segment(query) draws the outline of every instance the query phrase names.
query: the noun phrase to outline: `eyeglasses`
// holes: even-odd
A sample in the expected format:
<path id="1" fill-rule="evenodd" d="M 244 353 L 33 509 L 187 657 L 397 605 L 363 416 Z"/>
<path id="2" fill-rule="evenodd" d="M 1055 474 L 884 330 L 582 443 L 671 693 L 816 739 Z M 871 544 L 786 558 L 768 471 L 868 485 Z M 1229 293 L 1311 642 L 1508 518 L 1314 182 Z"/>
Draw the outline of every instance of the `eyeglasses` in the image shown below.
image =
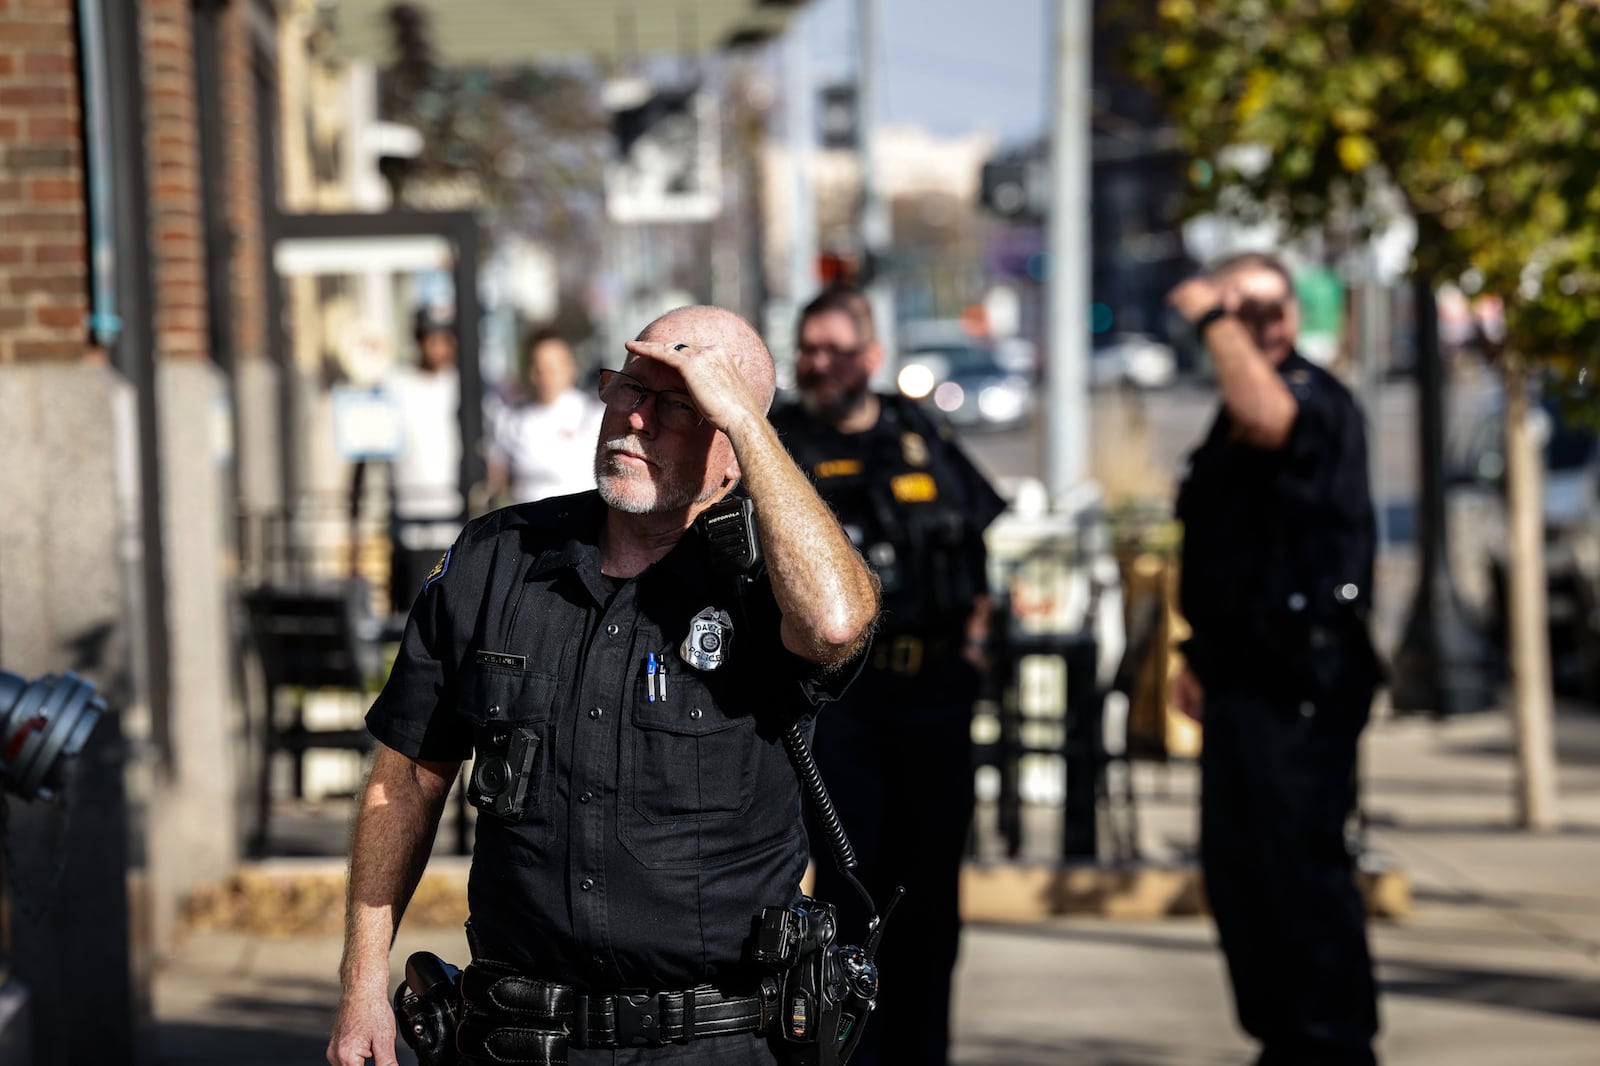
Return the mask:
<path id="1" fill-rule="evenodd" d="M 704 416 L 687 393 L 677 390 L 662 390 L 646 388 L 639 380 L 624 372 L 612 370 L 602 370 L 600 374 L 598 396 L 608 408 L 619 413 L 627 413 L 636 410 L 652 396 L 656 398 L 655 414 L 663 427 L 671 430 L 686 431 L 697 428 L 704 423 Z"/>
<path id="2" fill-rule="evenodd" d="M 1236 314 L 1239 319 L 1249 323 L 1268 324 L 1279 322 L 1286 317 L 1285 301 L 1268 301 L 1246 300 L 1238 308 Z"/>
<path id="3" fill-rule="evenodd" d="M 865 345 L 852 348 L 843 348 L 831 343 L 815 344 L 807 344 L 802 342 L 797 347 L 798 354 L 803 357 L 809 357 L 825 354 L 834 359 L 852 360 L 863 352 Z"/>

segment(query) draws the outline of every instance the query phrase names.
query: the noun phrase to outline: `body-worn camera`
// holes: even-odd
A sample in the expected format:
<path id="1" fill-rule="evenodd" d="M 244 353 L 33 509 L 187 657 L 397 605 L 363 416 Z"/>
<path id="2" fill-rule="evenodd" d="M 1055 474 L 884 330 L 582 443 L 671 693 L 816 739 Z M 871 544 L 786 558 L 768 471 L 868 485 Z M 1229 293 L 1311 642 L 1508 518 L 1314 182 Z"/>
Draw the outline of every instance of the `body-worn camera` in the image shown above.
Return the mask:
<path id="1" fill-rule="evenodd" d="M 508 820 L 517 821 L 523 817 L 539 745 L 539 733 L 533 728 L 513 727 L 492 733 L 476 753 L 468 794 L 469 801 L 482 810 Z"/>
<path id="2" fill-rule="evenodd" d="M 763 908 L 755 935 L 754 953 L 756 961 L 776 972 L 767 980 L 776 985 L 776 1023 L 784 1041 L 791 1046 L 793 1066 L 831 1066 L 847 1062 L 858 1042 L 868 1014 L 875 1008 L 879 973 L 870 953 L 854 945 L 836 945 L 838 926 L 835 906 L 803 896 L 795 906 Z"/>

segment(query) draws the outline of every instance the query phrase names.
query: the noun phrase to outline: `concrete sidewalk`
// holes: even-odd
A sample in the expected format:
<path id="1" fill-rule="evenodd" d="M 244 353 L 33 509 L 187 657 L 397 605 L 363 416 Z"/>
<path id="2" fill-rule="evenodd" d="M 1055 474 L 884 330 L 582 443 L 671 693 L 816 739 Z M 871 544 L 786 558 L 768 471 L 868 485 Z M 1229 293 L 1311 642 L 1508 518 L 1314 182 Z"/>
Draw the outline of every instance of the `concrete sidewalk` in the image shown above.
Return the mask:
<path id="1" fill-rule="evenodd" d="M 1369 730 L 1365 756 L 1365 803 L 1374 858 L 1398 865 L 1410 878 L 1415 905 L 1408 919 L 1373 926 L 1384 991 L 1382 1057 L 1387 1066 L 1557 1066 L 1600 1063 L 1600 711 L 1572 708 L 1559 717 L 1563 831 L 1541 836 L 1512 831 L 1512 750 L 1507 716 L 1491 713 L 1443 723 L 1411 719 L 1380 721 Z M 964 1066 L 1218 1066 L 1251 1062 L 1252 1048 L 1234 1027 L 1223 965 L 1207 921 L 1192 917 L 1138 923 L 1061 918 L 1019 925 L 968 925 L 958 975 L 956 1061 Z M 190 933 L 155 988 L 157 1061 L 166 1065 L 320 1063 L 337 988 L 338 938 L 329 936 L 276 939 L 237 933 Z M 1145 819 L 1154 853 L 1181 855 L 1192 847 L 1192 774 L 1173 773 L 1155 797 L 1139 794 L 1154 816 Z M 406 929 L 393 958 L 424 947 L 460 960 L 467 952 L 458 929 Z"/>

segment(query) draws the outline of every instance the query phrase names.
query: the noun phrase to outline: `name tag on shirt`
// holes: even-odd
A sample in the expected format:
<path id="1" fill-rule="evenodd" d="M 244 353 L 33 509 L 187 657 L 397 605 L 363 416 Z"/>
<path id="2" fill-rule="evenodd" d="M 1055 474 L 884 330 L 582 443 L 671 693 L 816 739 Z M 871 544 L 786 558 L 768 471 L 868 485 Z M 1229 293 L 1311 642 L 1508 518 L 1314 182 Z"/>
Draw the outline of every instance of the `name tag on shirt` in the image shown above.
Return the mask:
<path id="1" fill-rule="evenodd" d="M 525 669 L 525 656 L 505 653 L 479 650 L 476 654 L 476 662 L 480 665 L 487 665 L 518 669 Z"/>

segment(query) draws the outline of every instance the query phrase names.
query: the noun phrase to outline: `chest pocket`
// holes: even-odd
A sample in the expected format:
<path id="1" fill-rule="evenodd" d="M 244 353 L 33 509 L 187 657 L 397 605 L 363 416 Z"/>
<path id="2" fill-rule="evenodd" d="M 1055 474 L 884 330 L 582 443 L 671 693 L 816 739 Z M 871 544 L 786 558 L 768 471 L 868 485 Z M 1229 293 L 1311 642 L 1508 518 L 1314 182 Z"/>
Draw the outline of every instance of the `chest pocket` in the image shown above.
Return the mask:
<path id="1" fill-rule="evenodd" d="M 630 802 L 636 814 L 654 825 L 736 818 L 746 812 L 752 803 L 760 745 L 753 716 L 731 716 L 718 706 L 705 680 L 687 668 L 672 674 L 666 699 L 649 702 L 641 680 L 634 700 Z"/>
<path id="2" fill-rule="evenodd" d="M 550 675 L 511 667 L 476 663 L 468 667 L 461 684 L 458 713 L 473 726 L 474 763 L 468 795 L 471 802 L 485 812 L 512 823 L 548 825 L 547 792 L 552 703 L 556 690 L 556 679 Z"/>

